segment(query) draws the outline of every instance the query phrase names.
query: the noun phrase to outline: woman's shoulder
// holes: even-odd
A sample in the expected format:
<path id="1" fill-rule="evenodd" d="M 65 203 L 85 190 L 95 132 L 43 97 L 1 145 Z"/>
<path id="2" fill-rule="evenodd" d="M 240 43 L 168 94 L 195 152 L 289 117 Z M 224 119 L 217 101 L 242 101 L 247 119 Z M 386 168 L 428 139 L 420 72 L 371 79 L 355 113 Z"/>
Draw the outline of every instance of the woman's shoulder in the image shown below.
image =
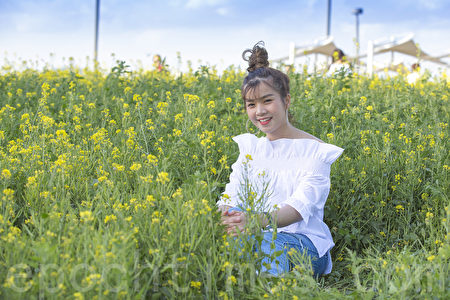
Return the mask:
<path id="1" fill-rule="evenodd" d="M 238 144 L 239 150 L 242 153 L 246 152 L 246 154 L 250 154 L 250 152 L 253 152 L 252 148 L 255 148 L 260 138 L 252 134 L 248 133 L 244 133 L 233 137 L 233 141 Z"/>
<path id="2" fill-rule="evenodd" d="M 280 140 L 281 147 L 278 147 L 279 155 L 282 155 L 288 158 L 292 158 L 311 159 L 319 160 L 326 163 L 333 163 L 342 153 L 345 150 L 333 144 L 326 143 L 319 138 L 315 136 L 304 131 L 299 130 L 296 134 L 293 139 L 286 139 Z"/>
<path id="3" fill-rule="evenodd" d="M 312 140 L 320 143 L 324 143 L 323 141 L 315 136 L 304 131 L 299 129 L 296 129 L 293 139 L 304 140 Z"/>

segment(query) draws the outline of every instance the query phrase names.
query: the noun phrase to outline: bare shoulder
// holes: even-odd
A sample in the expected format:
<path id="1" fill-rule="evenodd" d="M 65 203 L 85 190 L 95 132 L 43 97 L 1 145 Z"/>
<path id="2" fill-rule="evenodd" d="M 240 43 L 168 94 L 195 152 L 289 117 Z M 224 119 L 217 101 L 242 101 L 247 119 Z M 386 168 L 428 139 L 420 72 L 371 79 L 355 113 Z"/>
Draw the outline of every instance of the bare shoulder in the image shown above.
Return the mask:
<path id="1" fill-rule="evenodd" d="M 322 140 L 302 130 L 298 129 L 296 129 L 296 133 L 295 134 L 297 139 L 311 139 L 321 143 L 325 143 Z"/>

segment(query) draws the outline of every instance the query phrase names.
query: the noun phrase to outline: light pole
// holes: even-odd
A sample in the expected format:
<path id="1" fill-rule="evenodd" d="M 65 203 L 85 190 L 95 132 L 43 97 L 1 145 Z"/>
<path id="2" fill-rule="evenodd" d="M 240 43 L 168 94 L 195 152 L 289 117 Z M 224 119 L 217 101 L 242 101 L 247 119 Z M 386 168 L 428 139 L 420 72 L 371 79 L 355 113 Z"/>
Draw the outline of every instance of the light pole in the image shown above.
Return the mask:
<path id="1" fill-rule="evenodd" d="M 99 23 L 99 18 L 100 4 L 100 0 L 96 0 L 96 9 L 95 28 L 95 34 L 94 53 L 94 60 L 95 68 L 97 67 L 98 61 L 97 62 L 98 56 L 98 41 Z"/>
<path id="2" fill-rule="evenodd" d="M 330 35 L 330 31 L 331 15 L 331 0 L 328 0 L 327 11 L 327 35 L 326 33 L 327 39 Z"/>
<path id="3" fill-rule="evenodd" d="M 355 8 L 352 12 L 356 17 L 356 55 L 355 61 L 358 63 L 359 63 L 359 49 L 360 45 L 359 38 L 359 15 L 363 13 L 363 9 L 361 8 Z"/>

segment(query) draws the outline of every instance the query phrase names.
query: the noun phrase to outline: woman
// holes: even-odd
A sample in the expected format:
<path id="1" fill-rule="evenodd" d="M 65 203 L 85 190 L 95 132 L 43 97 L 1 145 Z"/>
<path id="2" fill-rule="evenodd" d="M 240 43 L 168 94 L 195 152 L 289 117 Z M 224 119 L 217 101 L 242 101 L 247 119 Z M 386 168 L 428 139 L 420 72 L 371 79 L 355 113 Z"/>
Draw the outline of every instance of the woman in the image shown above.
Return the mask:
<path id="1" fill-rule="evenodd" d="M 347 58 L 342 50 L 338 48 L 337 48 L 333 51 L 332 58 L 332 62 L 328 70 L 328 75 L 332 75 L 340 72 L 347 73 L 351 72 L 351 67 L 349 63 L 348 62 Z"/>
<path id="2" fill-rule="evenodd" d="M 267 136 L 260 138 L 248 133 L 236 136 L 232 139 L 238 144 L 240 152 L 238 160 L 233 164 L 229 182 L 226 186 L 224 193 L 218 203 L 219 208 L 222 212 L 222 222 L 228 234 L 234 236 L 243 233 L 249 220 L 248 210 L 242 209 L 244 206 L 242 194 L 243 184 L 243 173 L 247 174 L 247 182 L 251 183 L 256 193 L 265 193 L 267 197 L 264 209 L 258 216 L 262 229 L 272 224 L 278 230 L 275 241 L 275 249 L 271 249 L 273 232 L 265 230 L 261 249 L 265 254 L 270 255 L 277 251 L 284 251 L 275 261 L 263 261 L 262 270 L 273 275 L 279 275 L 292 269 L 295 263 L 292 259 L 290 249 L 293 248 L 311 259 L 313 270 L 316 276 L 329 273 L 332 268 L 330 250 L 334 245 L 329 229 L 323 221 L 323 211 L 330 187 L 330 166 L 342 153 L 343 149 L 323 142 L 319 139 L 291 125 L 288 120 L 288 111 L 291 101 L 289 90 L 289 79 L 285 73 L 269 67 L 268 55 L 263 43 L 259 42 L 251 49 L 244 51 L 243 58 L 249 61 L 248 75 L 244 80 L 241 91 L 249 120 Z M 261 173 L 267 181 L 266 185 L 261 184 Z M 270 262 L 270 269 L 264 266 Z M 249 52 L 250 58 L 245 57 Z"/>

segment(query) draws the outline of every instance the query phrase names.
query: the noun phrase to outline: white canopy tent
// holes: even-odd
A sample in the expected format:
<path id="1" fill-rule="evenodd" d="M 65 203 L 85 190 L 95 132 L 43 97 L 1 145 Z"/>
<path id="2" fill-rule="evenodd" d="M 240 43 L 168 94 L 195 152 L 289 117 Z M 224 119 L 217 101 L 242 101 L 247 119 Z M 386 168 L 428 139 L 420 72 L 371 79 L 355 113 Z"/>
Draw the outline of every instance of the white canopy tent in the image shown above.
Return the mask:
<path id="1" fill-rule="evenodd" d="M 331 37 L 327 37 L 315 40 L 313 43 L 306 45 L 296 47 L 295 43 L 291 42 L 289 49 L 289 56 L 276 59 L 270 61 L 275 62 L 280 62 L 287 61 L 287 63 L 291 65 L 295 63 L 295 58 L 298 57 L 305 56 L 313 54 L 315 55 L 315 60 L 314 65 L 316 65 L 317 59 L 317 55 L 320 54 L 327 56 L 327 57 L 332 56 L 333 52 L 337 47 L 334 43 L 334 38 L 330 36 Z"/>
<path id="2" fill-rule="evenodd" d="M 390 39 L 386 39 L 373 41 L 369 41 L 368 46 L 368 50 L 367 55 L 362 55 L 361 57 L 367 56 L 367 73 L 373 74 L 374 68 L 373 59 L 374 55 L 379 54 L 390 52 L 391 54 L 391 64 L 393 64 L 394 58 L 394 53 L 396 52 L 415 57 L 419 60 L 425 60 L 440 64 L 445 66 L 449 65 L 445 62 L 441 60 L 441 59 L 449 55 L 445 55 L 436 57 L 430 55 L 426 53 L 421 49 L 418 46 L 413 40 L 414 34 L 407 34 L 409 35 L 400 38 L 396 37 L 391 37 Z"/>

